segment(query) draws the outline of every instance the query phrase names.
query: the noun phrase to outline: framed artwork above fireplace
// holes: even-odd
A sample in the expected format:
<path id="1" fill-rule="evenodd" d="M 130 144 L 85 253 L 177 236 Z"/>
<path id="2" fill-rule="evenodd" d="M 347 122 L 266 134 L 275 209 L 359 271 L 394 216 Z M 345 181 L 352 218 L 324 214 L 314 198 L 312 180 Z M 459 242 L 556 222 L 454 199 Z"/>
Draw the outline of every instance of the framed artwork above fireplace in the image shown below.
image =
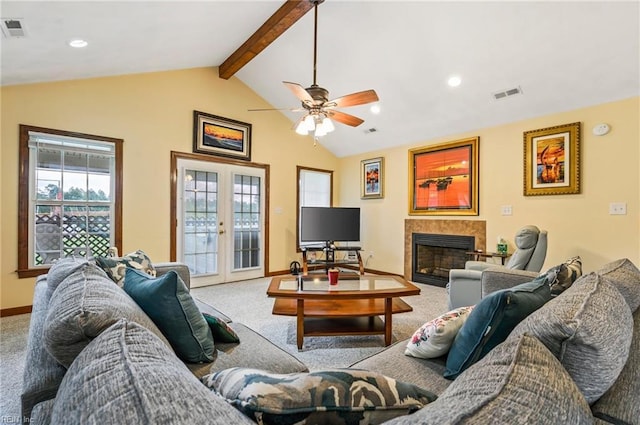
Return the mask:
<path id="1" fill-rule="evenodd" d="M 479 215 L 479 209 L 478 192 L 479 136 L 451 142 L 413 149 L 409 151 L 409 215 Z"/>

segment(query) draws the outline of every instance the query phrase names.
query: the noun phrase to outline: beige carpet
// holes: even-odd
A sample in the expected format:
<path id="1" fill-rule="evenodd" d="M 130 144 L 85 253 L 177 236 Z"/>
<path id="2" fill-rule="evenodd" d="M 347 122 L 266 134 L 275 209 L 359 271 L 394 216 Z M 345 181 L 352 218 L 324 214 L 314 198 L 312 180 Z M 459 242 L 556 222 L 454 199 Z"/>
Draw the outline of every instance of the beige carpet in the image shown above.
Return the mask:
<path id="1" fill-rule="evenodd" d="M 303 351 L 298 352 L 295 335 L 295 318 L 271 315 L 273 300 L 266 296 L 266 291 L 270 278 L 252 280 L 192 289 L 193 295 L 231 317 L 234 321 L 242 323 L 263 335 L 274 343 L 302 361 L 312 370 L 334 367 L 346 367 L 361 359 L 384 349 L 383 336 L 353 337 L 325 337 L 305 338 Z M 0 423 L 18 423 L 20 418 L 20 396 L 30 314 L 0 318 Z M 446 293 L 444 289 L 427 285 L 420 285 L 421 295 L 403 298 L 406 302 L 414 308 L 412 312 L 393 315 L 393 342 L 405 340 L 423 323 L 446 311 Z"/>
<path id="2" fill-rule="evenodd" d="M 296 324 L 294 317 L 271 315 L 274 300 L 265 296 L 270 279 L 264 278 L 237 283 L 225 284 L 193 289 L 192 294 L 201 300 L 215 307 L 236 321 L 242 323 L 268 338 L 272 342 L 293 355 L 313 370 L 334 367 L 347 367 L 359 360 L 384 349 L 384 336 L 306 337 L 302 351 L 298 351 L 296 343 Z M 427 321 L 447 311 L 446 289 L 428 285 L 420 285 L 421 295 L 402 298 L 415 309 L 411 312 L 393 315 L 393 343 L 409 338 L 417 328 Z"/>

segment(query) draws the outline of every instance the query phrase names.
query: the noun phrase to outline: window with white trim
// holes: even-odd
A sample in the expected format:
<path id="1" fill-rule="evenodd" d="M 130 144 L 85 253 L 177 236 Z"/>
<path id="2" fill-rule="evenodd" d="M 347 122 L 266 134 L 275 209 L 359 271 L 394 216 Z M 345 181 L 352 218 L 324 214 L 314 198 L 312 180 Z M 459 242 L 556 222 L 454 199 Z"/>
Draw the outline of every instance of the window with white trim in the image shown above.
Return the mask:
<path id="1" fill-rule="evenodd" d="M 297 227 L 297 235 L 298 247 L 315 243 L 305 243 L 300 241 L 300 214 L 302 206 L 319 207 L 331 207 L 333 203 L 333 171 L 297 166 L 298 185 L 297 208 L 297 215 L 296 219 Z"/>
<path id="2" fill-rule="evenodd" d="M 70 256 L 90 257 L 106 255 L 111 246 L 121 247 L 121 208 L 122 140 L 110 138 L 20 125 L 20 162 L 21 166 L 19 196 L 19 259 L 18 272 L 20 277 L 34 276 L 43 273 L 57 259 Z"/>

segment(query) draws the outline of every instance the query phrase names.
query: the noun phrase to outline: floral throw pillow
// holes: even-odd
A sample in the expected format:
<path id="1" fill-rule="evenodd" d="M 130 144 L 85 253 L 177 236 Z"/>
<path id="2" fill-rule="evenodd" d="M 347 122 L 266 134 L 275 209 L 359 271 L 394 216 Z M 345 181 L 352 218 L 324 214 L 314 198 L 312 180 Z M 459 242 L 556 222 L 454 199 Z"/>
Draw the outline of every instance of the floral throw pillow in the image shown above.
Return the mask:
<path id="1" fill-rule="evenodd" d="M 406 348 L 405 355 L 420 358 L 435 358 L 445 355 L 449 350 L 458 332 L 466 320 L 470 312 L 473 310 L 474 306 L 461 307 L 448 312 L 422 325 L 413 335 Z"/>
<path id="2" fill-rule="evenodd" d="M 141 250 L 137 250 L 122 257 L 97 257 L 96 262 L 118 286 L 123 287 L 127 267 L 135 269 L 145 273 L 153 277 L 156 277 L 156 271 L 149 257 Z"/>

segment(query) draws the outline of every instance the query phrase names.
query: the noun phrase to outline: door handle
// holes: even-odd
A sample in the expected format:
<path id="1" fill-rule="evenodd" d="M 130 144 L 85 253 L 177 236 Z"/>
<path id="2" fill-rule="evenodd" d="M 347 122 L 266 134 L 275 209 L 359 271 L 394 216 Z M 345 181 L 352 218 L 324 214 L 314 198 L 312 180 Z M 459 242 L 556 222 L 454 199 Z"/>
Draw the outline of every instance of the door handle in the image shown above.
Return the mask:
<path id="1" fill-rule="evenodd" d="M 224 230 L 220 230 L 219 233 L 219 234 L 223 234 L 226 232 Z"/>

